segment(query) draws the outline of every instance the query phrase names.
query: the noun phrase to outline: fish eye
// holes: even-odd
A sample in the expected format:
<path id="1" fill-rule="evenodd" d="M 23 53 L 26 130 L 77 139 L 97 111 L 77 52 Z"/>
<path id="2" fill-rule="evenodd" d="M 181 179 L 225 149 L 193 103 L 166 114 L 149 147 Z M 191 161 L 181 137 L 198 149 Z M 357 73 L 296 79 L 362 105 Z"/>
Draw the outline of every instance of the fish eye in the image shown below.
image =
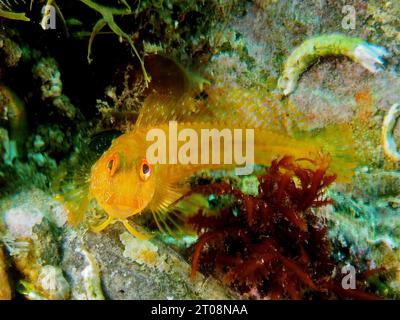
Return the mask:
<path id="1" fill-rule="evenodd" d="M 141 180 L 146 181 L 150 178 L 151 172 L 151 167 L 147 160 L 146 159 L 142 159 L 139 166 L 139 175 L 141 179 Z"/>
<path id="2" fill-rule="evenodd" d="M 117 154 L 113 154 L 109 159 L 107 162 L 106 167 L 107 170 L 110 176 L 113 176 L 118 169 L 120 163 L 119 158 Z"/>

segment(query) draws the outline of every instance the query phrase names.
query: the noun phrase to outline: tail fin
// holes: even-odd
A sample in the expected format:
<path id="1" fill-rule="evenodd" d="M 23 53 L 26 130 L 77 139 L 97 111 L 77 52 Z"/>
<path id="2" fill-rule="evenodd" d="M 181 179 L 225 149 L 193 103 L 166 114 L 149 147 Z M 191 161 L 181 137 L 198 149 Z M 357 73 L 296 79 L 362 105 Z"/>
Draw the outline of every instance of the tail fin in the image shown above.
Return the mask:
<path id="1" fill-rule="evenodd" d="M 309 131 L 292 130 L 292 135 L 275 133 L 267 130 L 259 130 L 255 132 L 255 163 L 268 166 L 274 158 L 289 155 L 297 159 L 303 158 L 316 159 L 320 154 L 331 157 L 330 170 L 336 174 L 339 182 L 348 182 L 353 174 L 354 169 L 359 163 L 353 141 L 353 136 L 351 126 L 346 124 L 341 125 L 331 125 L 321 129 Z"/>
<path id="2" fill-rule="evenodd" d="M 350 124 L 345 123 L 343 124 L 339 124 L 329 125 L 322 129 L 315 130 L 308 132 L 297 133 L 301 140 L 308 141 L 316 146 L 317 149 L 324 154 L 329 155 L 331 158 L 330 170 L 337 174 L 337 181 L 342 182 L 348 182 L 354 173 L 354 169 L 358 166 L 362 165 L 361 160 L 356 149 L 353 136 L 353 131 Z"/>

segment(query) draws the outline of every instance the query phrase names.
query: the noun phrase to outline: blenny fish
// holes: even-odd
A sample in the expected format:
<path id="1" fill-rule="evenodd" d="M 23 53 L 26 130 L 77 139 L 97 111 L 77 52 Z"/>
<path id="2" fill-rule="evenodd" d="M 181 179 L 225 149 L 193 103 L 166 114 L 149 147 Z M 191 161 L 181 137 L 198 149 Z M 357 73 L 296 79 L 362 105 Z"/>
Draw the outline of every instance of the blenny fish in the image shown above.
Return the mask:
<path id="1" fill-rule="evenodd" d="M 297 130 L 295 124 L 288 133 L 285 123 L 289 117 L 292 122 L 301 121 L 301 115 L 290 113 L 290 106 L 281 101 L 279 96 L 253 89 L 245 89 L 237 87 L 224 87 L 208 86 L 201 94 L 194 95 L 191 90 L 155 91 L 149 94 L 145 100 L 135 124 L 125 133 L 113 140 L 112 144 L 91 167 L 86 200 L 71 215 L 71 221 L 76 222 L 81 219 L 90 199 L 95 199 L 100 207 L 108 214 L 108 219 L 91 230 L 99 232 L 115 221 L 121 221 L 129 232 L 140 239 L 147 239 L 148 235 L 141 233 L 128 223 L 128 218 L 146 212 L 151 213 L 160 229 L 171 211 L 190 190 L 188 179 L 201 170 L 234 169 L 239 165 L 233 162 L 218 163 L 213 161 L 196 163 L 188 161 L 184 163 L 176 160 L 177 154 L 169 154 L 166 162 L 154 163 L 147 158 L 149 148 L 155 143 L 148 138 L 148 133 L 155 128 L 166 133 L 164 144 L 168 147 L 171 143 L 169 123 L 173 120 L 178 131 L 186 129 L 200 137 L 203 129 L 213 129 L 217 132 L 254 129 L 254 158 L 250 163 L 269 166 L 272 160 L 287 154 L 298 159 L 320 159 L 325 162 L 329 154 L 331 170 L 337 174 L 339 182 L 348 180 L 356 164 L 353 147 L 351 126 L 344 124 L 329 125 L 324 129 L 308 132 Z M 221 160 L 233 149 L 224 147 L 228 145 L 246 150 L 246 139 L 233 140 L 233 134 L 220 139 L 220 144 L 212 144 L 211 152 L 219 150 Z M 202 151 L 199 143 L 185 151 L 201 155 Z M 187 143 L 189 137 L 175 141 L 180 149 Z"/>

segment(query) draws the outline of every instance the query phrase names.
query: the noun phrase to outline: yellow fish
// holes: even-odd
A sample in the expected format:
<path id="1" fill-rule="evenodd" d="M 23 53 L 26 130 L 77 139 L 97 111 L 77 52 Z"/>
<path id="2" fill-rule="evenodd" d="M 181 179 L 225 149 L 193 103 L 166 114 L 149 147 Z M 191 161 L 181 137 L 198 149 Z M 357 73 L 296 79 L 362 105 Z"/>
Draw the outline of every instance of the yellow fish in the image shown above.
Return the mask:
<path id="1" fill-rule="evenodd" d="M 181 198 L 190 191 L 188 179 L 200 170 L 228 169 L 245 170 L 255 164 L 268 166 L 273 159 L 286 155 L 301 158 L 319 159 L 326 162 L 329 154 L 331 170 L 335 172 L 341 182 L 349 179 L 356 164 L 351 125 L 344 124 L 332 125 L 318 131 L 304 132 L 297 129 L 295 125 L 306 118 L 294 112 L 289 104 L 279 96 L 256 89 L 231 88 L 211 86 L 202 91 L 204 82 L 200 81 L 201 96 L 191 89 L 190 81 L 199 83 L 199 79 L 187 73 L 178 64 L 173 65 L 166 57 L 149 57 L 148 63 L 154 86 L 146 91 L 148 95 L 132 128 L 114 140 L 109 148 L 101 156 L 91 168 L 88 180 L 88 190 L 81 201 L 71 211 L 71 222 L 76 223 L 81 220 L 90 200 L 95 199 L 101 208 L 108 214 L 108 218 L 92 231 L 99 232 L 115 221 L 121 221 L 130 233 L 139 238 L 145 239 L 149 236 L 140 233 L 128 223 L 128 218 L 147 211 L 152 214 L 159 228 L 163 229 L 159 222 L 164 223 L 171 209 L 176 209 Z M 209 140 L 204 139 L 204 132 L 208 133 Z M 161 132 L 165 135 L 154 135 Z"/>
<path id="2" fill-rule="evenodd" d="M 208 90 L 208 103 L 184 95 L 175 100 L 168 96 L 156 94 L 150 95 L 146 100 L 136 123 L 133 128 L 114 140 L 109 148 L 92 167 L 89 182 L 89 199 L 94 198 L 108 215 L 107 220 L 92 230 L 98 232 L 116 220 L 121 221 L 131 234 L 145 240 L 147 235 L 142 234 L 129 224 L 127 219 L 143 212 L 152 212 L 157 223 L 189 190 L 188 179 L 199 170 L 208 169 L 232 169 L 238 167 L 238 162 L 233 161 L 231 154 L 238 148 L 242 157 L 249 143 L 243 136 L 247 129 L 253 129 L 253 156 L 249 164 L 269 165 L 273 159 L 285 155 L 291 155 L 297 158 L 315 158 L 323 152 L 330 155 L 333 169 L 338 175 L 339 179 L 346 180 L 354 167 L 351 137 L 351 128 L 345 125 L 335 125 L 313 133 L 292 132 L 291 135 L 280 128 L 271 109 L 269 117 L 265 111 L 261 112 L 260 108 L 269 108 L 256 101 L 251 103 L 247 97 L 249 93 L 242 89 L 226 90 Z M 188 146 L 190 137 L 199 138 L 205 130 L 215 130 L 219 135 L 220 143 L 213 144 L 211 139 L 207 142 L 209 155 L 208 159 L 199 160 L 204 154 L 204 142 L 196 141 Z M 159 146 L 154 155 L 163 153 L 162 146 L 165 146 L 166 159 L 157 163 L 149 159 L 149 150 L 154 149 L 155 140 Z M 165 132 L 163 140 L 149 139 L 149 133 L 156 129 Z M 212 152 L 219 152 L 219 161 L 212 161 Z M 240 138 L 235 141 L 234 131 L 241 130 Z M 183 132 L 192 133 L 184 135 L 185 139 L 176 137 Z M 172 152 L 167 148 L 172 146 L 172 138 L 176 146 Z M 171 134 L 171 122 L 174 126 L 174 134 Z M 234 96 L 236 103 L 230 101 Z M 234 91 L 241 91 L 241 95 Z"/>

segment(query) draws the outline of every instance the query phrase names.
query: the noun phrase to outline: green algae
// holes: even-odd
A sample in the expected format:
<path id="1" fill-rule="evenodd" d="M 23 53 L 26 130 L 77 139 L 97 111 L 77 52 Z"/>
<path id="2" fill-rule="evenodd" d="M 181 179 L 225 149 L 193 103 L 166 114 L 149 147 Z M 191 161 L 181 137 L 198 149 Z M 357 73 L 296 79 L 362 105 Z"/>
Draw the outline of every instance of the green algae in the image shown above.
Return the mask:
<path id="1" fill-rule="evenodd" d="M 0 17 L 13 20 L 27 21 L 31 21 L 30 20 L 26 15 L 25 13 L 10 12 L 6 11 L 0 9 Z"/>

